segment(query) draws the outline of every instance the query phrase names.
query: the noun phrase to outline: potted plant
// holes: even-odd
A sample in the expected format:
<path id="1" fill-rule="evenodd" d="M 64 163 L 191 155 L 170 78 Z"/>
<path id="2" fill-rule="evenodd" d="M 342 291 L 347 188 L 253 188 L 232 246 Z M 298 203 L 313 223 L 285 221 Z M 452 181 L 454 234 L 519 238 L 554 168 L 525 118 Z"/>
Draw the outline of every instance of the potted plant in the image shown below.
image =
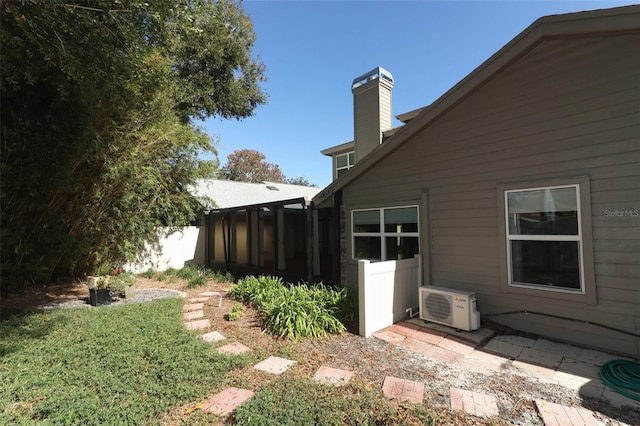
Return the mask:
<path id="1" fill-rule="evenodd" d="M 109 276 L 91 276 L 88 278 L 89 296 L 89 301 L 92 306 L 106 305 L 111 303 L 111 290 L 108 284 L 109 280 Z"/>
<path id="2" fill-rule="evenodd" d="M 134 298 L 135 294 L 135 277 L 133 274 L 124 272 L 121 270 L 113 270 L 109 275 L 97 276 L 92 276 L 88 277 L 89 299 L 91 305 L 96 306 L 110 304 L 114 297 Z"/>
<path id="3" fill-rule="evenodd" d="M 121 297 L 128 299 L 132 299 L 135 295 L 135 277 L 133 273 L 123 272 L 121 269 L 114 272 L 118 272 L 109 276 L 109 287 Z"/>

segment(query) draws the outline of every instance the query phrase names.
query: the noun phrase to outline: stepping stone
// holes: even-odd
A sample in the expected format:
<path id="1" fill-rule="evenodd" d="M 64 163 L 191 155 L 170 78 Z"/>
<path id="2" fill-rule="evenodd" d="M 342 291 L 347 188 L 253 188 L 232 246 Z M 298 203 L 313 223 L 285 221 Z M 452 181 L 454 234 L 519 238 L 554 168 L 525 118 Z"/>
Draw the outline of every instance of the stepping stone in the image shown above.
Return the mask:
<path id="1" fill-rule="evenodd" d="M 192 304 L 187 304 L 183 305 L 183 311 L 187 312 L 194 311 L 203 310 L 204 306 L 204 303 L 190 303 Z"/>
<path id="2" fill-rule="evenodd" d="M 288 369 L 288 368 L 296 363 L 296 361 L 290 360 L 284 358 L 272 356 L 255 365 L 254 368 L 262 371 L 278 375 L 281 374 Z"/>
<path id="3" fill-rule="evenodd" d="M 253 351 L 252 349 L 246 346 L 239 342 L 233 342 L 235 343 L 228 344 L 217 349 L 217 353 L 232 355 L 238 355 Z"/>
<path id="4" fill-rule="evenodd" d="M 204 312 L 203 310 L 199 310 L 197 311 L 193 311 L 184 313 L 183 316 L 184 320 L 187 321 L 193 320 L 195 319 L 204 317 Z"/>
<path id="5" fill-rule="evenodd" d="M 218 307 L 221 307 L 222 301 L 222 293 L 218 292 L 202 292 L 204 293 L 200 293 L 199 296 L 207 297 L 211 297 L 215 296 L 219 298 L 218 303 Z"/>
<path id="6" fill-rule="evenodd" d="M 477 392 L 468 391 L 452 387 L 450 390 L 451 408 L 455 410 L 461 410 L 473 415 L 481 417 L 486 417 L 499 416 L 499 411 L 496 398 L 493 396 Z"/>
<path id="7" fill-rule="evenodd" d="M 216 342 L 227 339 L 226 338 L 226 337 L 220 333 L 216 331 L 214 331 L 198 336 L 203 340 L 204 340 L 208 342 Z"/>
<path id="8" fill-rule="evenodd" d="M 204 319 L 200 320 L 193 321 L 187 322 L 185 322 L 185 327 L 190 330 L 197 330 L 209 328 L 211 325 L 208 319 Z"/>
<path id="9" fill-rule="evenodd" d="M 201 303 L 205 302 L 209 300 L 209 297 L 197 297 L 193 298 L 190 298 L 189 301 L 191 303 Z"/>
<path id="10" fill-rule="evenodd" d="M 568 426 L 595 426 L 600 424 L 589 410 L 582 408 L 564 406 L 546 401 L 542 400 L 535 400 L 536 406 L 542 417 L 545 426 L 557 425 Z"/>
<path id="11" fill-rule="evenodd" d="M 353 372 L 334 368 L 321 366 L 318 370 L 314 376 L 314 380 L 321 383 L 331 385 L 337 386 L 341 386 L 347 384 L 353 376 Z"/>
<path id="12" fill-rule="evenodd" d="M 407 401 L 418 404 L 422 403 L 424 391 L 424 384 L 421 382 L 408 380 L 387 376 L 384 380 L 382 390 L 385 396 L 389 399 L 398 399 L 403 401 Z"/>
<path id="13" fill-rule="evenodd" d="M 202 408 L 202 411 L 215 414 L 221 416 L 225 416 L 230 414 L 240 405 L 249 399 L 253 397 L 254 393 L 253 391 L 232 387 L 230 387 L 215 395 L 204 404 Z"/>

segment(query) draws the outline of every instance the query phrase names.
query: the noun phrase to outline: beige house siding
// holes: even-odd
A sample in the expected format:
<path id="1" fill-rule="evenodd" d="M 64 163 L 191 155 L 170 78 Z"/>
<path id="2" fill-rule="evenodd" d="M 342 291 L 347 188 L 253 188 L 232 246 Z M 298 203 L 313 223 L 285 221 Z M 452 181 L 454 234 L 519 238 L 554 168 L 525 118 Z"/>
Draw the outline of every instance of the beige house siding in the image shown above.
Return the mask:
<path id="1" fill-rule="evenodd" d="M 351 209 L 416 204 L 426 199 L 427 206 L 420 206 L 420 215 L 429 217 L 427 226 L 421 226 L 421 243 L 428 251 L 426 283 L 477 292 L 479 309 L 484 315 L 525 309 L 594 322 L 636 333 L 640 331 L 640 217 L 632 215 L 617 217 L 611 211 L 640 211 L 640 34 L 547 40 L 536 45 L 506 68 L 472 92 L 344 188 L 343 193 L 348 231 Z M 557 300 L 551 293 L 538 290 L 539 296 L 524 296 L 503 291 L 501 272 L 505 261 L 501 254 L 499 232 L 498 186 L 502 184 L 587 176 L 591 190 L 591 218 L 596 291 L 596 305 Z M 640 356 L 640 339 L 591 325 L 533 315 L 503 315 L 491 319 L 556 338 Z M 347 283 L 353 287 L 357 281 L 357 263 L 350 258 L 352 241 L 347 238 Z"/>

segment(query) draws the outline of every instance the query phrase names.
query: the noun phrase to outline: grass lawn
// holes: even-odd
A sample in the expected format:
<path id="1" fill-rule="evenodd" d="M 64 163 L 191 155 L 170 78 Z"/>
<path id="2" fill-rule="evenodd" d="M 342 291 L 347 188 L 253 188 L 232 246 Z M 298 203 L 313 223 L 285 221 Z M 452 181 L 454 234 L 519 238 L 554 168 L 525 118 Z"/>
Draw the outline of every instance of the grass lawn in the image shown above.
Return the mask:
<path id="1" fill-rule="evenodd" d="M 310 376 L 326 355 L 314 351 L 317 360 L 312 360 L 308 341 L 276 339 L 261 332 L 252 319 L 255 312 L 248 306 L 236 322 L 223 319 L 229 310 L 211 311 L 208 315 L 213 322 L 213 329 L 221 330 L 232 339 L 243 341 L 255 349 L 250 354 L 232 357 L 217 354 L 213 345 L 198 338 L 196 332 L 186 330 L 183 319 L 183 299 L 163 299 L 148 303 L 80 309 L 59 309 L 48 311 L 3 312 L 0 327 L 0 424 L 144 425 L 162 424 L 181 425 L 220 425 L 229 423 L 243 425 L 426 425 L 455 423 L 426 406 L 387 400 L 378 387 L 356 379 L 339 388 L 316 383 Z M 235 386 L 256 391 L 254 397 L 240 406 L 231 417 L 221 417 L 199 410 L 200 403 L 229 386 Z M 254 364 L 272 355 L 287 357 L 299 362 L 280 377 L 252 369 Z"/>
<path id="2" fill-rule="evenodd" d="M 221 356 L 211 350 L 211 345 L 197 338 L 195 334 L 185 329 L 182 318 L 182 299 L 165 299 L 149 303 L 91 309 L 58 310 L 17 314 L 0 323 L 0 424 L 33 424 L 40 421 L 50 424 L 158 424 L 164 415 L 182 404 L 191 403 L 220 390 L 223 376 L 235 367 L 240 367 L 246 359 Z"/>

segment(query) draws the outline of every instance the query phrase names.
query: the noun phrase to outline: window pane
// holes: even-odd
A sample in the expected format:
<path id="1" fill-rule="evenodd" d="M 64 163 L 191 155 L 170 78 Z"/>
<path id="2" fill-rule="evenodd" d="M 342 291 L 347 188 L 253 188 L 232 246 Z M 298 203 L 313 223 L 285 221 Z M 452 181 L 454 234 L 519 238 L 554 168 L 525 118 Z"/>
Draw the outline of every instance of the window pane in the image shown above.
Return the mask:
<path id="1" fill-rule="evenodd" d="M 512 235 L 578 235 L 578 222 L 577 211 L 562 211 L 564 212 L 549 213 L 545 212 L 537 213 L 524 213 L 510 214 L 509 219 L 509 233 Z"/>
<path id="2" fill-rule="evenodd" d="M 575 186 L 566 188 L 550 188 L 527 191 L 516 191 L 507 193 L 508 213 L 508 226 L 510 235 L 578 235 L 577 193 Z"/>
<path id="3" fill-rule="evenodd" d="M 353 232 L 380 232 L 380 211 L 377 209 L 373 210 L 355 211 L 353 213 Z"/>
<path id="4" fill-rule="evenodd" d="M 340 177 L 344 175 L 344 174 L 349 170 L 345 168 L 343 169 L 337 170 L 337 177 Z"/>
<path id="5" fill-rule="evenodd" d="M 381 237 L 354 237 L 354 258 L 360 259 L 381 260 Z"/>
<path id="6" fill-rule="evenodd" d="M 549 241 L 511 241 L 512 281 L 516 283 L 522 283 L 576 290 L 580 290 L 579 256 L 578 251 L 578 242 L 574 241 L 567 242 Z"/>
<path id="7" fill-rule="evenodd" d="M 404 232 L 418 232 L 417 207 L 410 207 L 406 208 L 401 208 L 385 209 L 384 212 L 385 232 L 395 232 L 399 233 Z"/>
<path id="8" fill-rule="evenodd" d="M 336 162 L 337 168 L 347 167 L 347 155 L 345 154 L 342 155 L 338 155 L 336 158 Z"/>
<path id="9" fill-rule="evenodd" d="M 386 260 L 396 260 L 413 258 L 414 255 L 419 253 L 419 237 L 386 237 Z"/>
<path id="10" fill-rule="evenodd" d="M 355 164 L 355 159 L 354 152 L 352 152 L 348 154 L 348 162 L 349 166 L 351 166 Z"/>

